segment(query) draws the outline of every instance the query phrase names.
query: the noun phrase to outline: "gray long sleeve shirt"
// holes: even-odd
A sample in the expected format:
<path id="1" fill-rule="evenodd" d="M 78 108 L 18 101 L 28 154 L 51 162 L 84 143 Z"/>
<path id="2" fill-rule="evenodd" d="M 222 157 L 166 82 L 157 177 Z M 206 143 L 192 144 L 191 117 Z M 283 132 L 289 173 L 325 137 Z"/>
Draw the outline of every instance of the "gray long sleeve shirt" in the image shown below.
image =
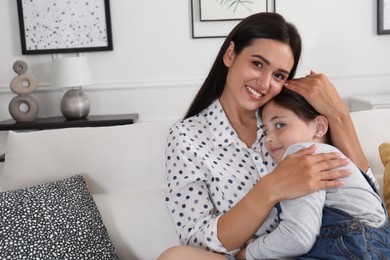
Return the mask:
<path id="1" fill-rule="evenodd" d="M 322 216 L 322 210 L 324 206 L 339 209 L 353 216 L 358 219 L 363 223 L 376 227 L 383 225 L 386 217 L 384 210 L 381 204 L 381 199 L 379 195 L 375 193 L 358 168 L 352 163 L 342 168 L 352 170 L 352 174 L 344 179 L 345 185 L 341 188 L 318 191 L 296 199 L 280 201 L 281 210 L 280 219 L 279 221 L 276 210 L 272 211 L 257 233 L 258 238 L 248 245 L 246 252 L 246 256 L 248 260 L 257 259 L 277 259 L 298 256 L 307 253 L 311 249 L 315 242 L 316 238 L 320 231 Z M 316 153 L 337 152 L 342 153 L 336 148 L 326 144 L 322 144 L 318 143 Z M 313 143 L 300 143 L 291 146 L 287 149 L 285 156 L 310 146 Z"/>

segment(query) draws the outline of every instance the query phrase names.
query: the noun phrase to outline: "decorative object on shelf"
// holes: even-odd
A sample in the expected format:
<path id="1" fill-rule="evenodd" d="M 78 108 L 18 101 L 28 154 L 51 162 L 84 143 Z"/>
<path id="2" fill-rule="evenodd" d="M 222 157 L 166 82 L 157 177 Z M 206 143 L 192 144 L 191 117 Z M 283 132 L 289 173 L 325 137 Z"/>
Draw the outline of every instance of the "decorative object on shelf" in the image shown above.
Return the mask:
<path id="1" fill-rule="evenodd" d="M 109 0 L 86 0 L 82 1 L 76 0 L 36 0 L 32 1 L 22 0 L 17 0 L 20 33 L 22 54 L 68 53 L 72 52 L 103 51 L 113 50 Z"/>
<path id="2" fill-rule="evenodd" d="M 390 93 L 382 93 L 380 94 L 370 94 L 372 95 L 367 94 L 358 96 L 352 96 L 348 98 L 349 100 L 349 105 L 350 111 L 358 111 L 362 110 L 379 109 L 390 108 Z"/>
<path id="3" fill-rule="evenodd" d="M 377 33 L 380 34 L 390 34 L 390 0 L 378 0 L 377 5 Z"/>
<path id="4" fill-rule="evenodd" d="M 38 83 L 35 77 L 31 74 L 26 73 L 28 68 L 27 63 L 21 60 L 16 60 L 13 65 L 13 70 L 18 75 L 14 77 L 10 83 L 10 90 L 18 95 L 12 99 L 9 104 L 9 112 L 11 116 L 15 121 L 19 122 L 23 122 L 34 121 L 37 116 L 39 111 L 39 107 L 38 103 L 35 98 L 29 95 L 35 91 L 38 87 Z"/>
<path id="5" fill-rule="evenodd" d="M 224 38 L 239 21 L 252 14 L 259 12 L 269 12 L 270 10 L 271 0 L 267 0 L 247 1 L 248 2 L 229 0 L 216 1 L 204 0 L 191 0 L 192 38 Z"/>
<path id="6" fill-rule="evenodd" d="M 82 86 L 91 85 L 92 80 L 87 59 L 85 56 L 77 56 L 73 57 L 54 58 L 53 62 L 53 74 L 52 72 L 54 86 L 64 88 L 72 88 L 66 92 L 62 98 L 61 103 L 61 111 L 64 117 L 68 119 L 82 119 L 88 116 L 90 109 L 90 103 L 88 98 L 82 89 Z"/>

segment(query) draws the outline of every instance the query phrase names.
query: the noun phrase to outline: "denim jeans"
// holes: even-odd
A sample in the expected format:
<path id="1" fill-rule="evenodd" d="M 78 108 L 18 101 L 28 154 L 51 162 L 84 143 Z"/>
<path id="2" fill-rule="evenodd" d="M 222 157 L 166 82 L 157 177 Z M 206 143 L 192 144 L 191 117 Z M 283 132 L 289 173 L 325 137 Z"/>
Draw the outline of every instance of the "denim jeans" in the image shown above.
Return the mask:
<path id="1" fill-rule="evenodd" d="M 390 259 L 390 227 L 387 218 L 387 212 L 382 202 L 383 207 L 386 214 L 386 222 L 382 227 L 378 228 L 373 227 L 363 224 L 358 220 L 341 210 L 327 207 L 323 208 L 323 217 L 322 224 L 319 236 L 310 252 L 298 258 L 299 259 L 355 259 L 359 260 L 364 259 Z M 363 173 L 375 192 L 378 192 L 370 179 Z"/>
<path id="2" fill-rule="evenodd" d="M 323 213 L 323 221 L 319 236 L 310 252 L 298 258 L 299 259 L 355 259 L 359 260 L 364 259 L 390 259 L 390 228 L 387 221 L 381 228 L 375 228 L 362 224 L 359 220 L 355 219 L 348 214 L 340 210 L 331 208 L 324 208 Z"/>

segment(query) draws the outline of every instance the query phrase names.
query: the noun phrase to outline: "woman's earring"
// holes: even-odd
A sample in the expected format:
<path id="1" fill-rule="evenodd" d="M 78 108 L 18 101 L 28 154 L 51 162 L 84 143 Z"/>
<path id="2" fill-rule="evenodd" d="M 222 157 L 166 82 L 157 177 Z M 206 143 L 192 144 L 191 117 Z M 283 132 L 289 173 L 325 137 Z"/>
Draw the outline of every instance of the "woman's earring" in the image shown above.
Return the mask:
<path id="1" fill-rule="evenodd" d="M 316 139 L 317 138 L 321 138 L 321 135 L 319 134 L 315 134 Z"/>

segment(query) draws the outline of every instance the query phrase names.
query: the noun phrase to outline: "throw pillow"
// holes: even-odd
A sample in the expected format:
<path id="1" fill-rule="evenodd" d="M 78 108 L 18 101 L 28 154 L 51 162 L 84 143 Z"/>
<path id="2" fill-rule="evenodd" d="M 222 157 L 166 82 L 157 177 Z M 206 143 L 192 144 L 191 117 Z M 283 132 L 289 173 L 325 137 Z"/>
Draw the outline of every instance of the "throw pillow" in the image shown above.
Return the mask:
<path id="1" fill-rule="evenodd" d="M 118 259 L 114 248 L 92 196 L 88 190 L 83 176 L 77 175 L 67 179 L 51 182 L 32 187 L 4 192 L 0 193 L 0 259 Z"/>
<path id="2" fill-rule="evenodd" d="M 386 207 L 389 214 L 388 213 L 389 220 L 390 222 L 390 143 L 382 143 L 379 147 L 379 149 L 381 160 L 385 168 L 384 175 L 384 184 L 383 193 Z"/>

